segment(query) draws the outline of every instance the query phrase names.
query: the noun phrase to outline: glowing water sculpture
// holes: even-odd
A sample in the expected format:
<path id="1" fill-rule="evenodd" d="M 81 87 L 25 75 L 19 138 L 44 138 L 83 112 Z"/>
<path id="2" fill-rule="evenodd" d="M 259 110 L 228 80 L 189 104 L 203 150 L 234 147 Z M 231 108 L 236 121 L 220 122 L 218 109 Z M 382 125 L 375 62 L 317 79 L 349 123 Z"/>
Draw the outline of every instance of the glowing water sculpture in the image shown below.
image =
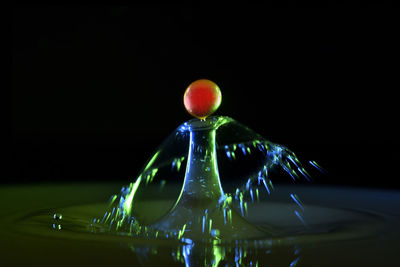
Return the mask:
<path id="1" fill-rule="evenodd" d="M 279 166 L 295 180 L 303 177 L 308 180 L 308 174 L 293 152 L 282 146 L 268 141 L 253 131 L 229 117 L 221 116 L 208 116 L 216 110 L 221 102 L 221 95 L 218 87 L 213 82 L 206 80 L 199 80 L 190 85 L 185 93 L 184 102 L 189 112 L 197 118 L 182 124 L 164 141 L 145 166 L 136 180 L 127 187 L 122 189 L 120 195 L 112 197 L 111 208 L 99 222 L 108 226 L 109 230 L 122 234 L 156 238 L 171 238 L 190 243 L 193 239 L 208 242 L 228 242 L 234 240 L 252 239 L 273 236 L 279 233 L 271 227 L 259 227 L 246 220 L 247 207 L 266 194 L 270 194 L 273 186 L 268 173 Z M 293 193 L 290 197 L 301 207 L 300 200 Z M 185 172 L 181 167 L 186 165 Z M 301 220 L 301 213 L 297 214 Z"/>

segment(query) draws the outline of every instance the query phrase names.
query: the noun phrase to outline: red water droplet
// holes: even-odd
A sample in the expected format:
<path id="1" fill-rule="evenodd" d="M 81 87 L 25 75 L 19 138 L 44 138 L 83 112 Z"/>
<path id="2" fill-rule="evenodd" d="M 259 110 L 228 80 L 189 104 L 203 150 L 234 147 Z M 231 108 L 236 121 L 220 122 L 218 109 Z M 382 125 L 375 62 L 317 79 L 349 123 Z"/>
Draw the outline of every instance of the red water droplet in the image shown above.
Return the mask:
<path id="1" fill-rule="evenodd" d="M 184 104 L 187 111 L 192 115 L 200 119 L 204 119 L 216 111 L 220 105 L 222 99 L 220 90 L 218 86 L 213 82 L 209 80 L 205 79 L 201 79 L 193 82 L 187 88 L 184 95 Z"/>

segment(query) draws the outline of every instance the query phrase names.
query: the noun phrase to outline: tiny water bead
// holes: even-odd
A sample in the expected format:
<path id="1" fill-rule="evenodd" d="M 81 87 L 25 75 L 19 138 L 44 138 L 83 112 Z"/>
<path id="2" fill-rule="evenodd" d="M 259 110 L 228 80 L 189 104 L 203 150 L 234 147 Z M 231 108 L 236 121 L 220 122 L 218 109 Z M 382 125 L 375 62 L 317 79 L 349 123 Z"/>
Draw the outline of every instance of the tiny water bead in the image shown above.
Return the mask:
<path id="1" fill-rule="evenodd" d="M 196 118 L 203 119 L 209 116 L 217 110 L 221 103 L 221 93 L 219 87 L 213 82 L 209 80 L 205 79 L 200 79 L 190 84 L 187 88 L 184 94 L 184 104 L 187 111 Z"/>
<path id="2" fill-rule="evenodd" d="M 274 187 L 269 174 L 279 167 L 295 181 L 310 180 L 308 173 L 292 151 L 283 146 L 272 143 L 242 124 L 229 117 L 223 116 L 208 116 L 217 109 L 221 101 L 221 94 L 217 85 L 209 80 L 198 80 L 191 84 L 185 92 L 184 103 L 189 112 L 197 118 L 181 124 L 159 147 L 140 173 L 135 182 L 122 189 L 119 195 L 114 195 L 111 199 L 111 206 L 102 218 L 95 220 L 95 226 L 120 234 L 138 236 L 149 238 L 162 238 L 184 240 L 195 240 L 205 242 L 231 242 L 235 240 L 257 239 L 282 235 L 282 231 L 276 226 L 266 223 L 260 225 L 251 220 L 251 213 L 255 211 L 250 207 L 270 195 Z M 289 196 L 299 208 L 292 212 L 302 225 L 305 224 L 301 202 L 296 194 Z"/>
<path id="3" fill-rule="evenodd" d="M 61 220 L 62 218 L 62 214 L 54 213 L 53 215 L 53 219 L 56 220 Z"/>

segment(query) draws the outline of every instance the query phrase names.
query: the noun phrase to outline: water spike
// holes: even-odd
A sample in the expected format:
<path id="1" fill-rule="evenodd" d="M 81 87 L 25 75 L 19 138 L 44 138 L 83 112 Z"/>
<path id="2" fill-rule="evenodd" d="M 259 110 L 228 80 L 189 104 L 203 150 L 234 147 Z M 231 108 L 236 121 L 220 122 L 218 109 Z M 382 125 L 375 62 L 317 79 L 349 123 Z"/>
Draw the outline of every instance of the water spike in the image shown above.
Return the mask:
<path id="1" fill-rule="evenodd" d="M 251 154 L 251 148 L 250 147 L 246 147 L 246 150 L 249 155 Z"/>
<path id="2" fill-rule="evenodd" d="M 177 162 L 176 163 L 176 159 L 174 159 L 171 164 L 171 170 L 174 170 L 175 167 Z"/>
<path id="3" fill-rule="evenodd" d="M 117 195 L 113 195 L 110 199 L 109 201 L 109 205 L 112 205 L 117 198 Z"/>
<path id="4" fill-rule="evenodd" d="M 108 212 L 105 212 L 104 216 L 103 217 L 102 222 L 104 222 L 105 221 L 108 214 Z"/>
<path id="5" fill-rule="evenodd" d="M 239 196 L 240 192 L 239 188 L 236 188 L 235 193 L 236 196 Z"/>
<path id="6" fill-rule="evenodd" d="M 295 215 L 298 217 L 298 218 L 303 224 L 304 225 L 306 226 L 307 225 L 303 218 L 297 210 L 294 210 Z"/>
<path id="7" fill-rule="evenodd" d="M 263 143 L 265 150 L 269 150 L 269 142 L 268 141 L 264 141 Z"/>
<path id="8" fill-rule="evenodd" d="M 251 178 L 249 178 L 246 184 L 246 190 L 250 190 L 249 189 L 251 185 Z"/>
<path id="9" fill-rule="evenodd" d="M 186 157 L 182 157 L 178 159 L 177 160 L 177 164 L 176 168 L 179 173 L 181 166 L 182 162 L 185 158 Z"/>
<path id="10" fill-rule="evenodd" d="M 223 208 L 224 224 L 228 223 L 227 222 L 226 217 L 226 208 Z"/>
<path id="11" fill-rule="evenodd" d="M 291 176 L 294 181 L 296 181 L 296 179 L 293 175 L 291 169 L 289 169 L 284 165 L 282 164 L 281 166 L 285 171 L 286 172 Z"/>
<path id="12" fill-rule="evenodd" d="M 115 211 L 115 207 L 113 207 L 112 212 L 111 211 L 110 215 L 113 216 Z"/>
<path id="13" fill-rule="evenodd" d="M 293 169 L 292 168 L 291 172 L 293 176 L 297 179 L 299 179 L 300 178 L 297 172 Z"/>
<path id="14" fill-rule="evenodd" d="M 324 173 L 325 175 L 326 172 L 323 168 L 314 161 L 309 161 L 309 163 L 322 173 Z"/>
<path id="15" fill-rule="evenodd" d="M 252 143 L 253 147 L 256 148 L 257 144 L 257 140 L 254 140 Z"/>
<path id="16" fill-rule="evenodd" d="M 292 193 L 291 192 L 290 196 L 295 203 L 304 211 L 304 208 L 302 204 L 297 195 L 296 195 Z"/>
<path id="17" fill-rule="evenodd" d="M 298 168 L 298 170 L 309 182 L 310 180 L 307 174 L 309 174 L 303 169 Z"/>
<path id="18" fill-rule="evenodd" d="M 244 216 L 243 202 L 241 199 L 240 204 L 240 208 L 242 216 Z"/>
<path id="19" fill-rule="evenodd" d="M 268 194 L 270 194 L 270 190 L 264 178 L 263 177 L 262 181 L 264 185 L 264 186 L 266 189 Z"/>
<path id="20" fill-rule="evenodd" d="M 310 178 L 312 176 L 303 168 L 301 168 L 304 173 L 305 173 L 307 177 L 305 178 Z M 311 181 L 309 179 L 307 180 Z"/>
<path id="21" fill-rule="evenodd" d="M 287 158 L 298 168 L 299 168 L 299 164 L 295 161 L 291 155 L 288 155 Z"/>
<path id="22" fill-rule="evenodd" d="M 248 154 L 247 153 L 245 145 L 241 144 L 239 144 L 239 148 L 240 147 L 243 154 L 244 155 Z"/>
<path id="23" fill-rule="evenodd" d="M 299 261 L 300 257 L 297 258 L 290 263 L 289 267 L 293 267 L 297 266 L 297 264 Z"/>
<path id="24" fill-rule="evenodd" d="M 268 180 L 268 183 L 272 190 L 274 190 L 274 187 L 271 180 Z"/>

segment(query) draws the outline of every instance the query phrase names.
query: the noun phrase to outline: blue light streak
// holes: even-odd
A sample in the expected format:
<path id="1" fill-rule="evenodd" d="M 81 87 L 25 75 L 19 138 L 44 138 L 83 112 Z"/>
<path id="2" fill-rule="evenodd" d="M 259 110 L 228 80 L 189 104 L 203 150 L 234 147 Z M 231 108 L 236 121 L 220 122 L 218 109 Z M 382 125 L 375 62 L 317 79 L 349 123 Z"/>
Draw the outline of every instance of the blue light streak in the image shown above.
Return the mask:
<path id="1" fill-rule="evenodd" d="M 308 225 L 306 223 L 300 214 L 296 209 L 294 212 L 295 214 L 298 218 L 303 224 L 304 225 Z"/>
<path id="2" fill-rule="evenodd" d="M 290 196 L 295 203 L 304 211 L 304 207 L 303 206 L 298 199 L 299 198 L 295 195 L 293 194 L 290 194 Z"/>

